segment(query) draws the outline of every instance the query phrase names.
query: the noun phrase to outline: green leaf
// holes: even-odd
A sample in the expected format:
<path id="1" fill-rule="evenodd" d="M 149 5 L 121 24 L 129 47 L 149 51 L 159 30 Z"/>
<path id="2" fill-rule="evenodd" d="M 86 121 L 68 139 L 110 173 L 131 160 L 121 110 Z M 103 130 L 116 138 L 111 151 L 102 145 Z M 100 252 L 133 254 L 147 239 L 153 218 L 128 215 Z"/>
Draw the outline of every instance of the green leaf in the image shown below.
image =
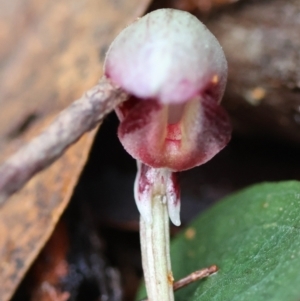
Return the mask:
<path id="1" fill-rule="evenodd" d="M 201 215 L 193 222 L 173 241 L 171 250 L 174 278 L 179 279 L 198 269 L 212 265 L 217 264 L 220 270 L 216 274 L 182 289 L 176 293 L 176 301 L 300 301 L 300 183 L 295 181 L 289 182 L 260 184 L 229 196 Z"/>
<path id="2" fill-rule="evenodd" d="M 189 226 L 187 230 L 177 237 L 172 246 L 172 263 L 176 280 L 200 268 L 216 263 L 220 269 L 218 273 L 179 292 L 176 296 L 176 301 L 249 301 L 295 301 L 300 299 L 300 182 L 282 182 L 256 185 L 226 198 L 202 215 Z"/>

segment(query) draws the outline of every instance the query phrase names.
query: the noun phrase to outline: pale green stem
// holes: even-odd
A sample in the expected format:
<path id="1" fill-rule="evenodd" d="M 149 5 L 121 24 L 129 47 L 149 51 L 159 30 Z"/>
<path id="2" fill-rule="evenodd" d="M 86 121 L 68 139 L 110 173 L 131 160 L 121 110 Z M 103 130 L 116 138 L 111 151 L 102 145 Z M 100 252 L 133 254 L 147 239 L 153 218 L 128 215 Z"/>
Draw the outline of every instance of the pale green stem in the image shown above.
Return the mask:
<path id="1" fill-rule="evenodd" d="M 141 239 L 142 261 L 146 286 L 147 293 L 149 301 L 174 301 L 173 284 L 173 280 L 170 257 L 170 245 L 169 222 L 168 210 L 166 202 L 166 196 L 160 194 L 156 194 L 152 196 L 151 204 L 152 212 L 152 222 L 146 221 L 141 216 L 140 223 L 140 235 Z"/>

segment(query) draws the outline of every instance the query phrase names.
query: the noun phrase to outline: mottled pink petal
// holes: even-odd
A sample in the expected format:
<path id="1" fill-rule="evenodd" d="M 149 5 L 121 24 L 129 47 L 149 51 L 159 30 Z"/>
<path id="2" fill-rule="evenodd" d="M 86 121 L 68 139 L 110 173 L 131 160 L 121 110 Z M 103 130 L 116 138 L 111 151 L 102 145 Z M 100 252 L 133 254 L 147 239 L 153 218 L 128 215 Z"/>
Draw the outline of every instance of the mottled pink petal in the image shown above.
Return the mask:
<path id="1" fill-rule="evenodd" d="M 141 18 L 123 30 L 113 42 L 107 54 L 104 66 L 104 74 L 132 95 L 142 99 L 154 98 L 163 104 L 176 103 L 182 103 L 202 93 L 213 77 L 218 82 L 215 89 L 218 102 L 221 98 L 225 88 L 227 73 L 227 63 L 223 52 L 217 40 L 204 25 L 194 16 L 187 12 L 170 9 L 161 9 L 152 12 Z"/>

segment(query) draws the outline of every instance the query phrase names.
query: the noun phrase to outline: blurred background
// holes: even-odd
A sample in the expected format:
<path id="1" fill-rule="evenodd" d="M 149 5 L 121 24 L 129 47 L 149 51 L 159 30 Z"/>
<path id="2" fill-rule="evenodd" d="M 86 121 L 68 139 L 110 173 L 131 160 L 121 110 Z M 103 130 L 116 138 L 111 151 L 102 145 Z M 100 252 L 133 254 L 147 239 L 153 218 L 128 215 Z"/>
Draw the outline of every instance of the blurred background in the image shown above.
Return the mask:
<path id="1" fill-rule="evenodd" d="M 180 175 L 182 198 L 182 227 L 171 227 L 173 236 L 198 214 L 228 194 L 255 183 L 293 179 L 300 179 L 299 163 L 300 143 L 300 2 L 296 0 L 173 0 L 166 1 L 134 0 L 21 0 L 0 1 L 0 162 L 4 162 L 6 158 L 50 123 L 54 116 L 94 85 L 102 75 L 102 65 L 108 46 L 120 30 L 136 18 L 152 10 L 164 7 L 186 10 L 196 15 L 216 36 L 223 47 L 229 66 L 228 84 L 222 104 L 228 111 L 233 125 L 233 137 L 228 146 L 210 162 Z M 139 218 L 133 197 L 133 183 L 136 171 L 135 161 L 124 151 L 116 136 L 118 122 L 113 112 L 103 122 L 100 128 L 86 135 L 49 169 L 35 177 L 0 210 L 0 300 L 85 301 L 123 300 L 132 301 L 142 276 L 139 247 L 138 222 Z"/>

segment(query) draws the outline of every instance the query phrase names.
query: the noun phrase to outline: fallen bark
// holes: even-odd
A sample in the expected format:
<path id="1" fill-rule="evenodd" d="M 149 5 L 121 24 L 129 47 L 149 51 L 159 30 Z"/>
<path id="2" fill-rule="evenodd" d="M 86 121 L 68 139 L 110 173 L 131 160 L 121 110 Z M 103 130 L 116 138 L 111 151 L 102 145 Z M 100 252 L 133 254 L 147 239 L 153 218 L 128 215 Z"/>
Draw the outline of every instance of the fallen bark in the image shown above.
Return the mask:
<path id="1" fill-rule="evenodd" d="M 300 33 L 299 29 L 300 21 L 300 2 L 296 0 L 271 0 L 265 1 L 250 0 L 240 1 L 226 7 L 210 17 L 206 23 L 209 29 L 215 34 L 223 48 L 228 61 L 229 70 L 227 87 L 223 103 L 233 120 L 234 130 L 242 135 L 263 136 L 284 140 L 300 145 Z"/>

